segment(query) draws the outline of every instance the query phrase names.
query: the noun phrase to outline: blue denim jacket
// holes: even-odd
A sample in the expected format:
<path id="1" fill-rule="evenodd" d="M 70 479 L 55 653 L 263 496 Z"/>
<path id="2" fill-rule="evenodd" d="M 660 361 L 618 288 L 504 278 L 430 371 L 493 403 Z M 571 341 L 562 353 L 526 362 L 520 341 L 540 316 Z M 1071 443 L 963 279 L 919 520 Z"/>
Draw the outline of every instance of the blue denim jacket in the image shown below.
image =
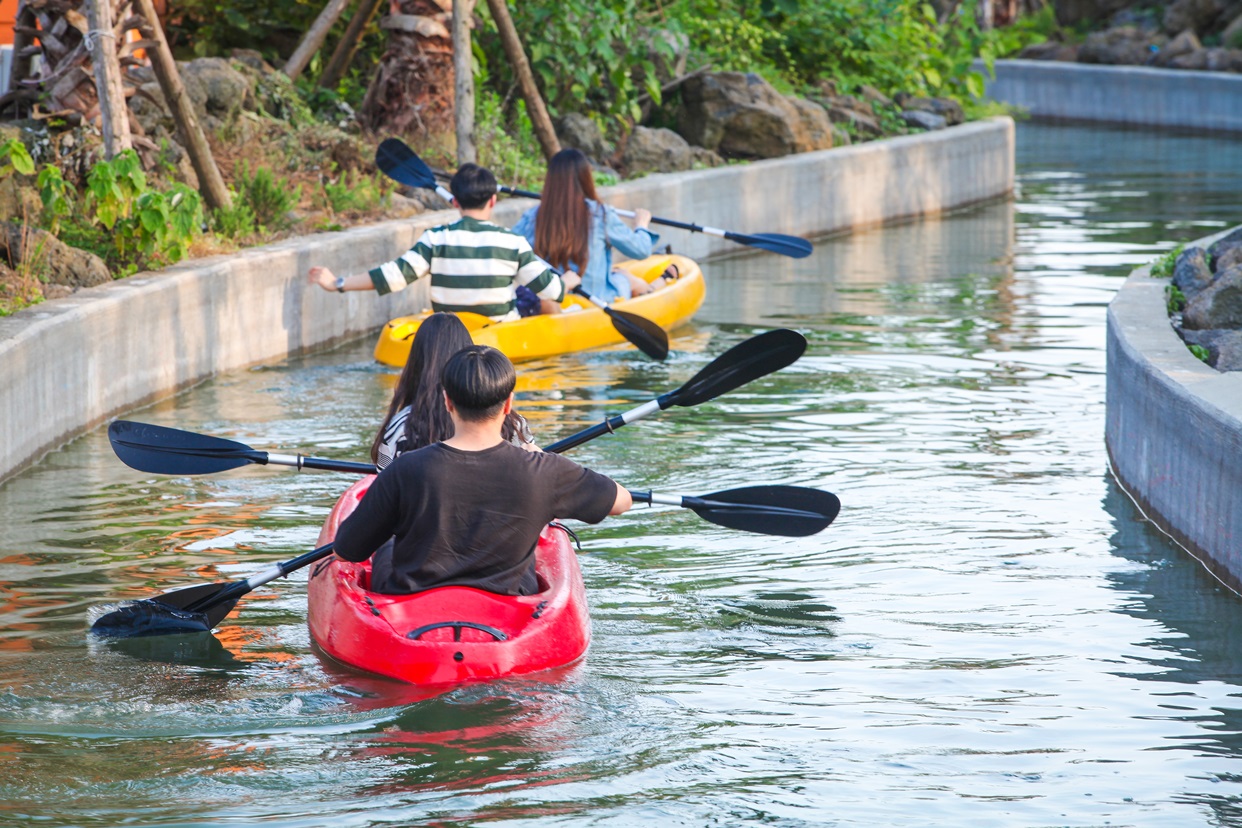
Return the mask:
<path id="1" fill-rule="evenodd" d="M 581 273 L 583 290 L 608 303 L 620 298 L 625 299 L 631 298 L 631 289 L 625 273 L 614 274 L 612 270 L 612 247 L 634 260 L 651 256 L 658 235 L 645 228 L 634 230 L 625 223 L 613 208 L 588 199 L 587 203 L 591 211 L 592 219 L 591 237 L 588 250 L 588 265 L 585 273 Z M 535 243 L 535 226 L 538 210 L 538 205 L 525 212 L 512 230 L 526 237 L 533 248 Z M 577 266 L 571 262 L 571 269 L 578 271 Z"/>

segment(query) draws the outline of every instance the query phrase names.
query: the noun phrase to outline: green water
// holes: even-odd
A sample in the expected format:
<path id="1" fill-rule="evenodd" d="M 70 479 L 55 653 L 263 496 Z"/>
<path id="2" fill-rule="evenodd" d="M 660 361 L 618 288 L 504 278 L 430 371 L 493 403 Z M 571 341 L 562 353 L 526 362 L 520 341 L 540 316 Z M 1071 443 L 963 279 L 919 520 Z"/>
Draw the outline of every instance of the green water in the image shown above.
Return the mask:
<path id="1" fill-rule="evenodd" d="M 713 357 L 752 333 L 781 325 L 805 332 L 812 346 L 796 366 L 707 405 L 670 411 L 573 450 L 572 456 L 634 488 L 693 494 L 755 483 L 810 485 L 837 492 L 844 505 L 836 524 L 815 538 L 787 539 L 729 532 L 677 509 L 640 510 L 580 532 L 595 635 L 588 657 L 571 669 L 535 679 L 467 687 L 428 701 L 330 665 L 314 652 L 306 629 L 305 572 L 252 593 L 213 637 L 112 645 L 88 638 L 88 621 L 106 605 L 181 585 L 237 578 L 309 549 L 330 506 L 352 477 L 257 467 L 201 478 L 161 478 L 128 470 L 113 457 L 102 429 L 83 436 L 0 488 L 0 825 L 618 825 L 1241 826 L 1242 672 L 1232 629 L 1242 625 L 1242 603 L 1143 522 L 1107 476 L 1103 439 L 1104 308 L 1129 268 L 1181 242 L 1242 221 L 1242 146 L 1237 140 L 1020 125 L 1017 200 L 821 242 L 809 260 L 748 256 L 706 263 L 709 299 L 662 366 L 624 348 L 523 366 L 521 406 L 544 443 L 677 387 Z M 225 376 L 128 417 L 240 440 L 265 450 L 362 460 L 395 378 L 360 344 Z"/>

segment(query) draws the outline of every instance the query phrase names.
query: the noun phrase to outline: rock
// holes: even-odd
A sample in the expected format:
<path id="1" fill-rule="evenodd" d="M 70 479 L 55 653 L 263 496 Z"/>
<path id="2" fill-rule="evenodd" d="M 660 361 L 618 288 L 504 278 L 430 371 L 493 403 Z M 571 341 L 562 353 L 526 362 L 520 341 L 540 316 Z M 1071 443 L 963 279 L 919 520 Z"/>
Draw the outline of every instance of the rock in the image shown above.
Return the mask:
<path id="1" fill-rule="evenodd" d="M 851 125 L 855 132 L 861 135 L 869 137 L 877 137 L 883 133 L 882 127 L 874 117 L 855 110 L 840 106 L 826 107 L 826 111 L 833 124 L 840 125 L 847 124 Z"/>
<path id="2" fill-rule="evenodd" d="M 932 112 L 920 110 L 904 110 L 899 114 L 906 124 L 914 128 L 926 130 L 937 130 L 946 128 L 948 124 L 945 118 Z"/>
<path id="3" fill-rule="evenodd" d="M 1220 273 L 1242 263 L 1242 242 L 1238 242 L 1219 248 L 1218 254 L 1212 256 L 1212 265 L 1213 269 L 1216 273 Z M 1213 249 L 1218 249 L 1218 245 L 1213 245 Z"/>
<path id="4" fill-rule="evenodd" d="M 0 179 L 0 216 L 21 220 L 23 216 L 29 221 L 35 221 L 41 213 L 43 208 L 41 197 L 35 183 L 35 177 L 13 174 Z"/>
<path id="5" fill-rule="evenodd" d="M 1239 13 L 1225 28 L 1221 34 L 1221 44 L 1226 48 L 1235 49 L 1242 48 L 1242 13 Z"/>
<path id="6" fill-rule="evenodd" d="M 834 122 L 831 127 L 833 134 L 833 146 L 836 147 L 848 146 L 852 144 L 853 140 L 847 129 L 842 125 Z"/>
<path id="7" fill-rule="evenodd" d="M 721 166 L 726 163 L 724 158 L 714 151 L 701 147 L 691 146 L 692 168 L 696 169 L 701 168 L 709 168 Z"/>
<path id="8" fill-rule="evenodd" d="M 68 285 L 58 284 L 45 284 L 40 287 L 44 300 L 52 300 L 66 297 L 74 293 L 76 289 Z"/>
<path id="9" fill-rule="evenodd" d="M 689 142 L 718 152 L 725 157 L 769 158 L 822 148 L 806 125 L 810 111 L 782 95 L 763 79 L 754 73 L 722 72 L 701 74 L 688 79 L 682 86 L 682 106 L 678 114 L 678 132 Z"/>
<path id="10" fill-rule="evenodd" d="M 31 265 L 48 283 L 68 285 L 72 287 L 88 287 L 106 283 L 112 280 L 112 276 L 101 259 L 94 254 L 68 246 L 46 231 L 31 227 L 24 228 L 20 225 L 12 222 L 1 222 L 0 227 L 0 254 L 14 267 L 29 256 L 37 258 Z"/>
<path id="11" fill-rule="evenodd" d="M 1202 33 L 1207 27 L 1224 9 L 1224 3 L 1219 0 L 1176 0 L 1165 9 L 1163 21 L 1165 31 L 1171 34 L 1182 32 L 1188 29 Z"/>
<path id="12" fill-rule="evenodd" d="M 1132 26 L 1125 26 L 1090 34 L 1079 50 L 1078 57 L 1079 62 L 1099 64 L 1122 65 L 1145 65 L 1166 41 L 1162 36 L 1148 34 Z"/>
<path id="13" fill-rule="evenodd" d="M 1235 266 L 1216 275 L 1211 284 L 1192 299 L 1188 297 L 1187 305 L 1183 314 L 1183 325 L 1186 330 L 1225 329 L 1242 329 L 1242 266 Z"/>
<path id="14" fill-rule="evenodd" d="M 787 99 L 796 109 L 800 118 L 802 131 L 805 135 L 805 147 L 797 151 L 810 151 L 833 148 L 835 135 L 832 122 L 824 108 L 815 102 L 790 95 Z"/>
<path id="15" fill-rule="evenodd" d="M 1168 63 L 1168 67 L 1188 70 L 1226 72 L 1242 72 L 1242 50 L 1214 48 L 1207 48 L 1194 51 L 1172 59 Z"/>
<path id="16" fill-rule="evenodd" d="M 641 173 L 683 171 L 691 168 L 693 161 L 693 155 L 689 144 L 682 137 L 672 130 L 664 128 L 649 128 L 640 126 L 635 128 L 626 142 L 622 158 L 622 162 L 631 176 Z"/>
<path id="17" fill-rule="evenodd" d="M 1207 349 L 1209 353 L 1208 364 L 1220 371 L 1242 371 L 1242 330 L 1210 329 L 1212 330 L 1183 330 L 1183 339 L 1188 344 L 1198 345 Z"/>
<path id="18" fill-rule="evenodd" d="M 167 132 L 176 128 L 158 83 L 153 80 L 140 84 L 136 93 L 129 100 L 130 111 L 148 136 L 153 135 L 162 128 Z"/>
<path id="19" fill-rule="evenodd" d="M 263 75 L 269 75 L 278 71 L 263 58 L 262 54 L 256 50 L 250 49 L 235 48 L 231 51 L 230 55 L 233 60 L 245 65 L 257 71 Z"/>
<path id="20" fill-rule="evenodd" d="M 941 116 L 949 126 L 961 124 L 965 121 L 964 110 L 958 102 L 949 98 L 927 98 L 915 97 L 904 94 L 897 94 L 896 99 L 897 104 L 905 110 L 929 112 Z"/>
<path id="21" fill-rule="evenodd" d="M 872 114 L 874 114 L 874 106 L 879 106 L 885 108 L 890 108 L 894 106 L 894 101 L 874 87 L 866 84 L 861 84 L 858 90 L 859 95 L 872 106 Z"/>
<path id="22" fill-rule="evenodd" d="M 587 116 L 579 113 L 568 113 L 557 120 L 554 125 L 555 131 L 562 146 L 578 149 L 593 160 L 599 161 L 609 156 L 611 152 L 598 125 Z"/>
<path id="23" fill-rule="evenodd" d="M 1185 295 L 1188 301 L 1197 295 L 1211 284 L 1213 275 L 1207 263 L 1207 257 L 1205 251 L 1198 247 L 1192 247 L 1184 250 L 1175 261 L 1172 279 L 1173 284 Z"/>
<path id="24" fill-rule="evenodd" d="M 1221 258 L 1228 248 L 1238 244 L 1242 244 L 1242 228 L 1238 228 L 1227 234 L 1212 244 L 1208 249 L 1209 256 L 1215 261 Z"/>
<path id="25" fill-rule="evenodd" d="M 1017 57 L 1021 59 L 1038 60 L 1049 60 L 1073 62 L 1078 60 L 1079 47 L 1075 44 L 1070 44 L 1049 40 L 1041 43 L 1031 44 L 1019 51 Z"/>
<path id="26" fill-rule="evenodd" d="M 178 65 L 187 94 L 199 115 L 209 128 L 217 128 L 234 119 L 243 109 L 255 110 L 255 101 L 250 82 L 224 58 L 198 58 L 187 63 Z"/>
<path id="27" fill-rule="evenodd" d="M 1187 29 L 1179 34 L 1153 57 L 1152 63 L 1159 66 L 1167 66 L 1172 60 L 1202 49 L 1202 44 L 1193 30 Z"/>

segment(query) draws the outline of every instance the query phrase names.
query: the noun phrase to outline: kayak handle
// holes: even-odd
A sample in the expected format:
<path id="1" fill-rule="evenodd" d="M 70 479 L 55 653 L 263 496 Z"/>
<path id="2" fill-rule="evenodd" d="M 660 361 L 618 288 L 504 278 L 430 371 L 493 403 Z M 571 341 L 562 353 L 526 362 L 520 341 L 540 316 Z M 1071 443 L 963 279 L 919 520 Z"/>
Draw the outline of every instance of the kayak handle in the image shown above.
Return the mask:
<path id="1" fill-rule="evenodd" d="M 490 634 L 497 641 L 508 641 L 508 635 L 504 632 L 493 627 L 475 622 L 461 621 L 452 621 L 450 622 L 438 622 L 425 625 L 409 632 L 406 637 L 413 640 L 417 640 L 424 634 L 435 629 L 450 627 L 454 630 L 454 642 L 460 642 L 462 628 L 469 628 Z"/>

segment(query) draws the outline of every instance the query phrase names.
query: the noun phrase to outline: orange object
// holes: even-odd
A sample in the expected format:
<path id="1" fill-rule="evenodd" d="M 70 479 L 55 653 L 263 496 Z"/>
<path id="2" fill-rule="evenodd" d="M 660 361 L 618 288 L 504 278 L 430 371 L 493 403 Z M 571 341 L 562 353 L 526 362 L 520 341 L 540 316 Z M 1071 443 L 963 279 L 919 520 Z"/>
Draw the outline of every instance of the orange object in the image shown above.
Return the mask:
<path id="1" fill-rule="evenodd" d="M 0 0 L 0 45 L 12 45 L 14 41 L 14 29 L 18 5 L 18 0 Z"/>

